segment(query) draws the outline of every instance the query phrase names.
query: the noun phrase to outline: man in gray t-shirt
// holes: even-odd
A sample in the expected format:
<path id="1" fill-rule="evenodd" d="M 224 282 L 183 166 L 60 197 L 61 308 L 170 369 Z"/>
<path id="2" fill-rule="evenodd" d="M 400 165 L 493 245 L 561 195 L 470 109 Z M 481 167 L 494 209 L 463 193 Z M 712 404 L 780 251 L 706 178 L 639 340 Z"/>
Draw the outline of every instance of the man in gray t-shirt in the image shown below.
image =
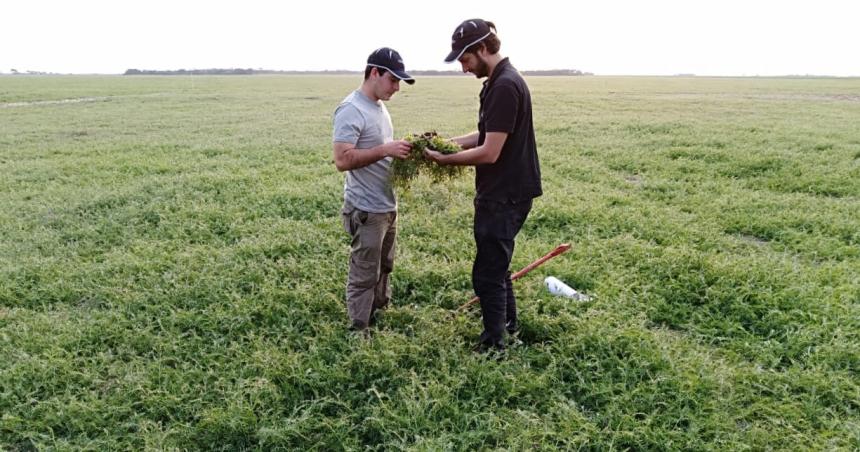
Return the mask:
<path id="1" fill-rule="evenodd" d="M 389 100 L 399 89 L 399 81 L 414 84 L 414 79 L 407 74 L 400 55 L 391 48 L 379 48 L 368 57 L 363 84 L 343 100 L 334 112 L 333 125 L 333 148 L 335 165 L 339 171 L 345 171 L 344 202 L 342 213 L 344 228 L 352 237 L 346 295 L 347 309 L 353 330 L 364 331 L 370 324 L 377 309 L 385 308 L 391 297 L 389 275 L 392 271 L 395 251 L 397 202 L 389 180 L 389 167 L 393 158 L 406 159 L 412 146 L 404 140 L 394 140 L 391 118 L 383 102 Z"/>

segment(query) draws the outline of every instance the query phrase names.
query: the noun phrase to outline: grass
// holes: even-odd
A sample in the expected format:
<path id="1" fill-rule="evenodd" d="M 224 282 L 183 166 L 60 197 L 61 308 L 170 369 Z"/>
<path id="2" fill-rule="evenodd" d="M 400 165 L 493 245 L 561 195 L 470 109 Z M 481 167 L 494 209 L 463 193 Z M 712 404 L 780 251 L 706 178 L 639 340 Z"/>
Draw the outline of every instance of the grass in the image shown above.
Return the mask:
<path id="1" fill-rule="evenodd" d="M 6 77 L 0 77 L 0 412 L 0 448 L 8 450 L 54 449 L 370 449 L 465 450 L 484 449 L 857 450 L 860 446 L 860 135 L 857 79 L 622 78 L 618 77 L 530 78 L 545 195 L 538 200 L 518 240 L 513 266 L 518 269 L 565 241 L 574 248 L 518 282 L 524 345 L 512 348 L 504 362 L 489 361 L 468 351 L 481 330 L 477 312 L 454 318 L 448 313 L 470 298 L 472 174 L 441 185 L 419 178 L 400 199 L 399 246 L 393 279 L 394 303 L 368 342 L 348 335 L 343 295 L 349 246 L 338 217 L 343 179 L 331 161 L 331 114 L 338 101 L 360 82 L 354 77 Z M 472 78 L 424 78 L 388 103 L 397 136 L 433 129 L 451 137 L 475 128 L 479 83 Z M 598 298 L 582 305 L 548 295 L 540 282 L 550 274 Z"/>

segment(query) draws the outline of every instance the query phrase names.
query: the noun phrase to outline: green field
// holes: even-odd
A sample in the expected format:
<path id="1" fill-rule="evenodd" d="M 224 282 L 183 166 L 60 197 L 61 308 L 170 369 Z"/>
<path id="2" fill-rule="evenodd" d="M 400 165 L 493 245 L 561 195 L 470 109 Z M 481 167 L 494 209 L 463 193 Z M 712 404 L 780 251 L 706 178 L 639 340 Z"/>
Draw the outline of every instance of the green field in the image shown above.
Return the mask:
<path id="1" fill-rule="evenodd" d="M 517 450 L 860 450 L 860 79 L 794 79 L 529 77 L 545 189 L 518 239 L 513 266 L 515 271 L 565 241 L 574 248 L 517 282 L 523 342 L 498 363 L 469 351 L 480 332 L 480 314 L 448 315 L 471 296 L 473 172 L 444 186 L 420 179 L 400 199 L 398 258 L 393 276 L 394 301 L 369 341 L 349 334 L 343 301 L 349 244 L 339 219 L 343 179 L 331 158 L 331 114 L 337 103 L 360 82 L 360 76 L 107 77 L 0 77 L 0 450 L 62 449 Z M 388 102 L 397 135 L 430 130 L 452 136 L 475 129 L 480 81 L 465 77 L 421 78 Z M 597 298 L 585 304 L 551 296 L 541 282 L 550 274 Z"/>

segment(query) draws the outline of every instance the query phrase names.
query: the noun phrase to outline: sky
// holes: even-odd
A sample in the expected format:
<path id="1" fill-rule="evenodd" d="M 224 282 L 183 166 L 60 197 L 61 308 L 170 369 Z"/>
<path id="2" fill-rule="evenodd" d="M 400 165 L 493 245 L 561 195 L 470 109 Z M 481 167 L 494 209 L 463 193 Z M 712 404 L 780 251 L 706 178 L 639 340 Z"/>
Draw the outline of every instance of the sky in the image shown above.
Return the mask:
<path id="1" fill-rule="evenodd" d="M 220 68 L 243 68 L 285 70 L 363 70 L 368 53 L 384 45 L 400 51 L 408 70 L 459 70 L 459 64 L 443 64 L 454 28 L 463 20 L 477 17 L 496 23 L 502 52 L 520 70 L 575 69 L 600 75 L 663 75 L 686 74 L 721 76 L 817 75 L 860 76 L 860 25 L 860 3 L 856 0 L 758 0 L 681 0 L 495 1 L 440 0 L 412 2 L 297 0 L 292 1 L 104 0 L 3 0 L 0 10 L 0 72 L 23 71 L 119 74 L 130 68 L 162 70 Z"/>

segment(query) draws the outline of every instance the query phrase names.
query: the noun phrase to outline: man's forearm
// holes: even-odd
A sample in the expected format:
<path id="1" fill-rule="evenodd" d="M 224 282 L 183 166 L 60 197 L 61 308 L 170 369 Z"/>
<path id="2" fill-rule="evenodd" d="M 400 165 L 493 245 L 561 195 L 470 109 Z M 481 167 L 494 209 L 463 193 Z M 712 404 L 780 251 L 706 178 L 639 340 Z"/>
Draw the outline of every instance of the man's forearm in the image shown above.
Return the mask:
<path id="1" fill-rule="evenodd" d="M 382 144 L 375 147 L 367 149 L 359 149 L 354 147 L 335 151 L 336 155 L 335 162 L 336 166 L 339 171 L 345 171 L 357 169 L 367 166 L 378 161 L 386 156 L 385 150 Z"/>
<path id="2" fill-rule="evenodd" d="M 478 144 L 479 134 L 478 132 L 474 132 L 469 134 L 458 137 L 451 139 L 456 143 L 463 149 L 470 149 L 476 147 Z"/>
<path id="3" fill-rule="evenodd" d="M 499 156 L 508 134 L 503 132 L 488 132 L 484 142 L 480 145 L 452 154 L 438 156 L 439 163 L 450 165 L 474 165 L 491 164 L 496 162 Z M 477 139 L 478 134 L 476 133 L 469 136 L 473 136 Z"/>
<path id="4" fill-rule="evenodd" d="M 452 154 L 442 155 L 440 158 L 440 163 L 447 165 L 477 165 L 496 162 L 494 157 L 485 146 L 479 146 Z"/>

